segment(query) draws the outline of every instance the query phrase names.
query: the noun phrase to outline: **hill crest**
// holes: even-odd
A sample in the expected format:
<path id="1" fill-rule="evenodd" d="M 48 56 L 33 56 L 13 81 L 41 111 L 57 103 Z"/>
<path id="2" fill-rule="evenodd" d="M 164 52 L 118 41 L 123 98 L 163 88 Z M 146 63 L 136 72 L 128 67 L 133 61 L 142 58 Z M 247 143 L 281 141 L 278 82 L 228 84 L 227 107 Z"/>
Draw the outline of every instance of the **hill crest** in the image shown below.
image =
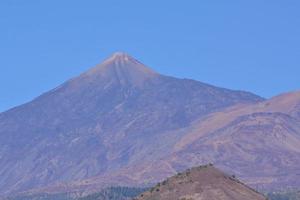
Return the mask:
<path id="1" fill-rule="evenodd" d="M 230 176 L 225 174 L 210 164 L 211 165 L 206 165 L 189 169 L 182 173 L 178 173 L 178 174 L 158 184 L 152 188 L 148 191 L 140 195 L 134 200 L 150 200 L 154 199 L 165 200 L 265 200 L 265 197 L 249 187 L 237 180 L 234 176 Z"/>

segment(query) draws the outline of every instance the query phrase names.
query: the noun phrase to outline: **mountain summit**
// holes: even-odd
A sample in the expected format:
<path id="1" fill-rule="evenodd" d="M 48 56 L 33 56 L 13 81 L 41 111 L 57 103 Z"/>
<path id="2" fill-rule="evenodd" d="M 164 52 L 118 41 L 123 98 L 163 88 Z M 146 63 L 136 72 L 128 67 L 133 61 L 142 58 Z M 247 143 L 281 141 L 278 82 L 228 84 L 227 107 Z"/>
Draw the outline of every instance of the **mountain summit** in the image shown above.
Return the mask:
<path id="1" fill-rule="evenodd" d="M 112 55 L 112 56 L 108 58 L 102 63 L 93 68 L 84 74 L 89 77 L 98 76 L 108 81 L 112 79 L 118 82 L 122 85 L 127 85 L 129 84 L 135 86 L 141 86 L 146 81 L 159 75 L 151 69 L 147 67 L 136 59 L 125 53 L 117 52 Z"/>

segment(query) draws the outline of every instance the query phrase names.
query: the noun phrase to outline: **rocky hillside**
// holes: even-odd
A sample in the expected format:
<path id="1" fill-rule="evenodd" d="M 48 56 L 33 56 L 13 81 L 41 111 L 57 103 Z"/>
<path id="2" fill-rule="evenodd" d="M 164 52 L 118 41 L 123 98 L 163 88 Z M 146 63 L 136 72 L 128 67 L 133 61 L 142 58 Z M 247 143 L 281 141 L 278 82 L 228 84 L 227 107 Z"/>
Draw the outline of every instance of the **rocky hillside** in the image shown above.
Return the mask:
<path id="1" fill-rule="evenodd" d="M 172 163 L 173 166 L 182 165 L 181 163 L 191 163 L 195 164 L 203 162 L 212 162 L 223 170 L 236 174 L 249 184 L 254 187 L 260 190 L 279 189 L 285 189 L 286 187 L 299 188 L 300 182 L 300 170 L 298 166 L 300 162 L 300 122 L 299 118 L 300 108 L 300 92 L 294 92 L 278 96 L 266 101 L 247 106 L 237 106 L 210 115 L 205 119 L 195 123 L 191 131 L 187 134 L 175 145 L 175 149 L 171 157 L 165 162 Z"/>
<path id="2" fill-rule="evenodd" d="M 266 198 L 262 195 L 240 182 L 236 178 L 227 175 L 212 166 L 204 166 L 193 168 L 168 179 L 160 183 L 154 187 L 150 190 L 138 196 L 135 200 L 266 200 Z"/>

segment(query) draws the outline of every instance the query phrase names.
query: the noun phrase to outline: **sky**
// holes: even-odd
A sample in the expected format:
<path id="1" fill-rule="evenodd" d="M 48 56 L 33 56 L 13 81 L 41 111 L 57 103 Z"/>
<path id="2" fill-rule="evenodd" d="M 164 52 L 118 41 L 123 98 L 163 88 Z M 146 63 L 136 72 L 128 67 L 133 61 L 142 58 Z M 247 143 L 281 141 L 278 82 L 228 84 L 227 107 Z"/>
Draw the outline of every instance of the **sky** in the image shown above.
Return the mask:
<path id="1" fill-rule="evenodd" d="M 267 98 L 286 92 L 300 89 L 300 0 L 253 0 L 249 1 L 241 0 L 189 0 L 185 1 L 175 0 L 153 0 L 149 1 L 133 0 L 30 0 L 0 0 L 0 112 L 29 101 L 41 94 L 76 76 L 99 63 L 116 51 L 126 52 L 160 73 L 181 78 L 189 78 L 226 88 L 249 91 Z"/>

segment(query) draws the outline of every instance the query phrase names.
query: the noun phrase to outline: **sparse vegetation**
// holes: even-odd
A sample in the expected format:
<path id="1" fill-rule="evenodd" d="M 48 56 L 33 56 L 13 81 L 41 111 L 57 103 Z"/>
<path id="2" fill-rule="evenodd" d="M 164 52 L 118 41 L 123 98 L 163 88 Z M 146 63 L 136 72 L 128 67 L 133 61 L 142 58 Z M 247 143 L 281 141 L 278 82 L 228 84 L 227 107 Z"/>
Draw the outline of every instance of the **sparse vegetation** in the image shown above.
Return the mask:
<path id="1" fill-rule="evenodd" d="M 82 197 L 75 197 L 74 195 L 65 193 L 61 194 L 46 194 L 32 195 L 13 197 L 7 199 L 10 200 L 129 200 L 137 196 L 146 190 L 146 189 L 141 188 L 121 187 L 112 187 L 104 189 L 101 192 L 95 193 Z"/>

